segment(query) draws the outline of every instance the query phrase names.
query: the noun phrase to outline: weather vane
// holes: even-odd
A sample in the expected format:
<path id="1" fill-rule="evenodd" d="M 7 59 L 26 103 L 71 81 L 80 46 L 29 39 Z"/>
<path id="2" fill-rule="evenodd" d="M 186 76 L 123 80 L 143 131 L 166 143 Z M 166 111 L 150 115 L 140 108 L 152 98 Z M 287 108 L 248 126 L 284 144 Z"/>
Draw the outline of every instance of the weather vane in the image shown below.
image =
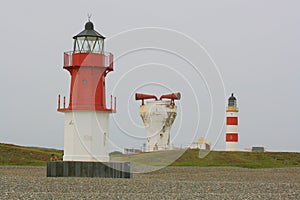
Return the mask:
<path id="1" fill-rule="evenodd" d="M 90 19 L 92 15 L 93 14 L 88 14 L 88 21 L 90 21 Z"/>

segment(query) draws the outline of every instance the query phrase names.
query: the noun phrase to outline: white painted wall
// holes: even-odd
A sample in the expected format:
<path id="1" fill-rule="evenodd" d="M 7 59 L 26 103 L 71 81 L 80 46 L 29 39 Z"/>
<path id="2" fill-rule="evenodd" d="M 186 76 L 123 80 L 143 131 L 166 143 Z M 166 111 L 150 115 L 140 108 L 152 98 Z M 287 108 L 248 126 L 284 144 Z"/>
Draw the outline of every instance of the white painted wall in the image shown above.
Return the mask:
<path id="1" fill-rule="evenodd" d="M 237 117 L 238 116 L 238 112 L 226 112 L 226 116 L 231 117 Z"/>
<path id="2" fill-rule="evenodd" d="M 109 156 L 107 147 L 108 145 L 108 138 L 109 134 L 108 130 L 109 120 L 109 115 L 110 113 L 98 111 L 76 111 L 72 110 L 74 111 L 65 112 L 64 133 L 64 152 L 63 161 L 98 161 L 105 162 L 109 161 Z"/>
<path id="3" fill-rule="evenodd" d="M 166 150 L 170 148 L 170 129 L 175 119 L 176 115 L 176 106 L 170 106 L 171 101 L 148 101 L 145 105 L 141 105 L 140 109 L 140 113 L 147 132 L 146 150 L 147 152 L 159 150 Z"/>
<path id="4" fill-rule="evenodd" d="M 238 151 L 238 142 L 226 142 L 226 151 Z"/>
<path id="5" fill-rule="evenodd" d="M 238 133 L 238 126 L 236 125 L 227 125 L 226 128 L 226 133 Z"/>

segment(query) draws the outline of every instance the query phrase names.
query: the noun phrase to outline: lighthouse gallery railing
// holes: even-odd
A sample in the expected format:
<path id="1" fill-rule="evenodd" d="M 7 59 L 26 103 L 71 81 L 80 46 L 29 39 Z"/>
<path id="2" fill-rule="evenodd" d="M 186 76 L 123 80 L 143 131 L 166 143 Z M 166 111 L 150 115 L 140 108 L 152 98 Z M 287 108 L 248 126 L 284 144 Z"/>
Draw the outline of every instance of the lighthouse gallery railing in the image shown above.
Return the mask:
<path id="1" fill-rule="evenodd" d="M 110 68 L 108 69 L 113 70 L 113 54 L 112 54 L 109 52 L 102 52 L 104 53 L 96 52 L 78 52 L 71 51 L 67 52 L 64 52 L 64 67 L 75 66 L 88 66 L 105 67 Z"/>

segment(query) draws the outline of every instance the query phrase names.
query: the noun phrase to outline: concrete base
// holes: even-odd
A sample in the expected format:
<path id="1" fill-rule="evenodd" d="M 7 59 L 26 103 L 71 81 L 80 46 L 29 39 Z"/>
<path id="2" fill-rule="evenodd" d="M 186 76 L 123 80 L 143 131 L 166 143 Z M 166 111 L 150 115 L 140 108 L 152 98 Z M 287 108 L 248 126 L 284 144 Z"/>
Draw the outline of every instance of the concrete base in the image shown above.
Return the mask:
<path id="1" fill-rule="evenodd" d="M 47 161 L 47 177 L 92 177 L 115 178 L 132 178 L 132 168 L 130 162 L 91 162 L 71 161 Z"/>

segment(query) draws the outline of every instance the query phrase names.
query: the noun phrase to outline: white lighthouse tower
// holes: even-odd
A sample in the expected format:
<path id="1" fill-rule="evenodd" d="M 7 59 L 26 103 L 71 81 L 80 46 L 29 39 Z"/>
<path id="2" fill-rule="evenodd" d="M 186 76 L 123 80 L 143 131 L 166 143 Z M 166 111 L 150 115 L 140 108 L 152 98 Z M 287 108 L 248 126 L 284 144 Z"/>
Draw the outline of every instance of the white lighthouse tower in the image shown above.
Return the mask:
<path id="1" fill-rule="evenodd" d="M 238 111 L 236 99 L 234 96 L 233 92 L 231 96 L 228 100 L 228 106 L 226 112 L 226 151 L 238 151 Z"/>
<path id="2" fill-rule="evenodd" d="M 174 93 L 166 95 L 162 95 L 158 101 L 156 96 L 152 95 L 142 94 L 136 93 L 136 100 L 142 100 L 142 104 L 140 107 L 140 114 L 147 132 L 147 138 L 145 151 L 148 152 L 166 150 L 170 149 L 170 130 L 176 116 L 176 110 L 177 108 L 173 100 L 179 100 L 181 97 L 180 93 Z M 156 99 L 152 101 L 148 101 L 145 105 L 144 103 L 144 99 Z M 170 99 L 168 100 L 161 100 L 163 99 Z"/>
<path id="3" fill-rule="evenodd" d="M 58 107 L 57 111 L 65 113 L 64 126 L 64 152 L 63 161 L 96 161 L 105 162 L 109 161 L 109 156 L 107 147 L 108 143 L 109 132 L 108 128 L 109 122 L 109 114 L 115 111 L 115 102 L 113 109 L 112 96 L 110 108 L 106 108 L 105 79 L 106 75 L 113 70 L 113 54 L 104 52 L 104 37 L 95 30 L 92 22 L 88 21 L 85 25 L 85 29 L 74 37 L 74 46 L 72 51 L 64 53 L 64 68 L 71 74 L 70 93 L 69 103 L 66 107 L 66 97 L 63 98 L 63 105 L 61 105 L 61 100 L 59 94 Z"/>

